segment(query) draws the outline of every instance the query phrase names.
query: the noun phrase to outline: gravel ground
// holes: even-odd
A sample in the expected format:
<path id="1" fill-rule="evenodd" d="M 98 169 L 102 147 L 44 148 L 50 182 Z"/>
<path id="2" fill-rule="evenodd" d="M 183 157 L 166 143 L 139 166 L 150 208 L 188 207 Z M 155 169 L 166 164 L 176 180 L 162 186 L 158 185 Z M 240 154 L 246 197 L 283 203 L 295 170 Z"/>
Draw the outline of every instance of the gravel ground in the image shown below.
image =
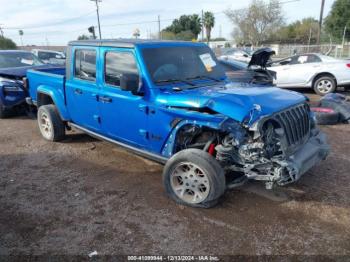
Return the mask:
<path id="1" fill-rule="evenodd" d="M 0 255 L 86 255 L 95 250 L 100 254 L 112 255 L 117 254 L 180 254 L 261 255 L 319 255 L 350 256 L 350 142 L 349 138 L 350 125 L 331 126 L 321 128 L 328 134 L 332 149 L 329 158 L 303 176 L 296 184 L 270 191 L 266 191 L 263 184 L 250 182 L 243 187 L 227 192 L 218 206 L 207 210 L 190 208 L 177 205 L 165 196 L 161 180 L 162 166 L 158 165 L 105 142 L 101 142 L 77 132 L 71 132 L 67 139 L 61 143 L 48 143 L 41 138 L 35 121 L 22 117 L 0 120 Z"/>

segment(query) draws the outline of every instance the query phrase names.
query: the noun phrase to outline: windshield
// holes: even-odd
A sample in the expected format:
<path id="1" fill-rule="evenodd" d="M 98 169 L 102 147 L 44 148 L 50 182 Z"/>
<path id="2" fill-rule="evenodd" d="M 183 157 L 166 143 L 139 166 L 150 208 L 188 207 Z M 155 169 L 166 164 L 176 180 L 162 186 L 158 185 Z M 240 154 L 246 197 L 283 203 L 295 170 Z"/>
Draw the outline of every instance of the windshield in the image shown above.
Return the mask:
<path id="1" fill-rule="evenodd" d="M 54 52 L 50 52 L 40 51 L 38 53 L 38 58 L 42 60 L 59 59 L 65 59 L 65 57 L 59 53 Z"/>
<path id="2" fill-rule="evenodd" d="M 166 47 L 146 48 L 142 50 L 144 60 L 149 73 L 154 83 L 179 80 L 180 81 L 184 81 L 196 78 L 200 78 L 217 79 L 225 77 L 225 73 L 212 52 L 207 46 L 173 46 L 171 47 Z"/>
<path id="3" fill-rule="evenodd" d="M 41 65 L 43 64 L 36 56 L 31 53 L 27 52 L 3 52 L 1 53 L 0 54 L 0 68 L 10 68 L 21 67 L 37 65 Z"/>

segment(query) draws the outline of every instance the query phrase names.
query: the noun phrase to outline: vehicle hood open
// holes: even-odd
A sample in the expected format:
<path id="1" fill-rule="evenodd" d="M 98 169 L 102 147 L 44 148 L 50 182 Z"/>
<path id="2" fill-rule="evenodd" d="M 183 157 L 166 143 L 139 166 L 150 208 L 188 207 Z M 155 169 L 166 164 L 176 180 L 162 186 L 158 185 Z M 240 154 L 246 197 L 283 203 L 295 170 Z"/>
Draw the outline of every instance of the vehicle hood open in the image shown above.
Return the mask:
<path id="1" fill-rule="evenodd" d="M 261 48 L 254 52 L 250 61 L 248 65 L 248 69 L 249 68 L 252 66 L 258 66 L 262 68 L 262 69 L 266 69 L 267 62 L 271 60 L 271 56 L 275 54 L 275 50 L 274 52 L 271 48 Z"/>
<path id="2" fill-rule="evenodd" d="M 179 92 L 173 91 L 162 91 L 157 97 L 157 102 L 166 106 L 187 109 L 206 109 L 206 108 L 240 122 L 245 122 L 249 118 L 249 123 L 253 123 L 261 117 L 270 115 L 274 113 L 279 112 L 287 108 L 306 101 L 305 96 L 293 91 L 288 91 L 274 87 L 265 87 L 253 85 L 245 85 L 238 83 L 229 83 L 225 85 L 184 90 Z"/>

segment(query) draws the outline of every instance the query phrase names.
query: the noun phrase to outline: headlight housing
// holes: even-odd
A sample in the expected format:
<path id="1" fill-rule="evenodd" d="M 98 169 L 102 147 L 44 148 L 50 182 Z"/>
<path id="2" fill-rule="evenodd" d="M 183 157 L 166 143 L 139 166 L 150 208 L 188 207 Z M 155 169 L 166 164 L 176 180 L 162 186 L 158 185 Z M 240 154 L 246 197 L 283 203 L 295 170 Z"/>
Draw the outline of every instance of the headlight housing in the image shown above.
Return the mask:
<path id="1" fill-rule="evenodd" d="M 22 89 L 20 84 L 16 81 L 10 79 L 2 78 L 0 76 L 0 87 L 2 87 L 4 93 L 9 92 L 23 92 L 24 90 Z"/>

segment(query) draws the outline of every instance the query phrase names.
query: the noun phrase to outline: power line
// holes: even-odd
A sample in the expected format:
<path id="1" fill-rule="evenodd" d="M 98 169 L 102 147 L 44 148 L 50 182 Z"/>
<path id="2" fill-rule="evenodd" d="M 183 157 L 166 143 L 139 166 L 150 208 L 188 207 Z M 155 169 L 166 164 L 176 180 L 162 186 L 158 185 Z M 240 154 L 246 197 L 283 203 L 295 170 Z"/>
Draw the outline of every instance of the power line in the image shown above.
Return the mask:
<path id="1" fill-rule="evenodd" d="M 72 21 L 77 20 L 90 15 L 94 13 L 96 11 L 92 11 L 92 12 L 87 13 L 83 15 L 76 17 L 63 20 L 57 21 L 59 22 L 54 22 L 48 23 L 41 25 L 21 26 L 13 27 L 3 27 L 3 29 L 10 30 L 30 29 L 36 29 L 40 28 L 51 27 L 67 23 Z"/>

